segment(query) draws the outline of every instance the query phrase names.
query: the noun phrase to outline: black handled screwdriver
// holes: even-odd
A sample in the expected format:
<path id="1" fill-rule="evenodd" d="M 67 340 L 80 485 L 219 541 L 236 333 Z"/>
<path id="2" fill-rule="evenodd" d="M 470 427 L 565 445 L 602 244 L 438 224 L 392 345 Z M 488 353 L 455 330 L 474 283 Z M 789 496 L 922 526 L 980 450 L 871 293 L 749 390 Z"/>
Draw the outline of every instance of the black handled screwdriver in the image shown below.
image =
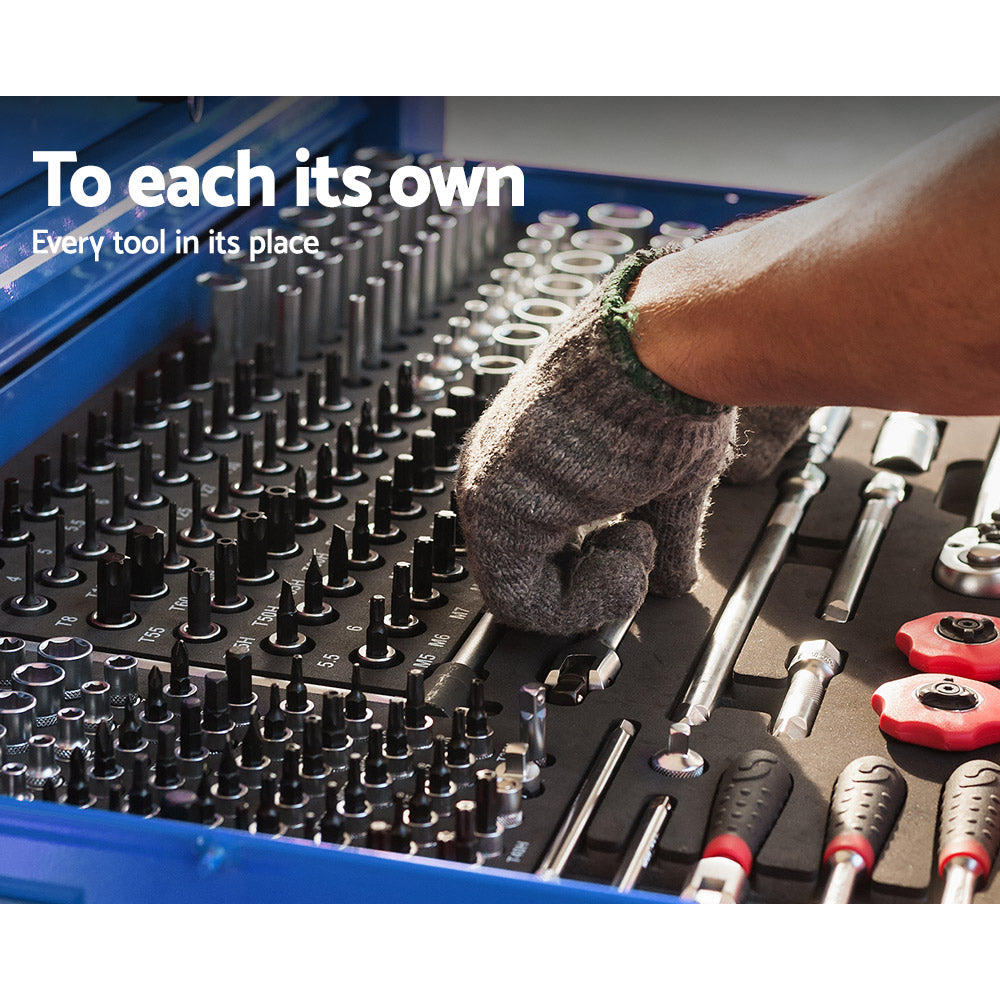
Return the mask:
<path id="1" fill-rule="evenodd" d="M 945 880 L 941 904 L 970 904 L 979 881 L 988 879 L 1000 844 L 1000 766 L 987 760 L 972 760 L 955 770 L 943 789 L 940 807 L 938 829 L 938 872 Z"/>
<path id="2" fill-rule="evenodd" d="M 747 752 L 736 759 L 724 773 L 717 789 L 702 857 L 681 893 L 681 898 L 706 903 L 739 903 L 745 898 L 754 860 L 784 808 L 792 789 L 792 777 L 786 766 L 771 752 L 759 749 Z"/>
<path id="3" fill-rule="evenodd" d="M 865 756 L 852 761 L 841 773 L 834 784 L 827 826 L 823 863 L 831 865 L 822 901 L 826 904 L 848 903 L 861 874 L 869 877 L 903 808 L 907 793 L 907 786 L 901 774 L 891 762 L 879 756 Z"/>

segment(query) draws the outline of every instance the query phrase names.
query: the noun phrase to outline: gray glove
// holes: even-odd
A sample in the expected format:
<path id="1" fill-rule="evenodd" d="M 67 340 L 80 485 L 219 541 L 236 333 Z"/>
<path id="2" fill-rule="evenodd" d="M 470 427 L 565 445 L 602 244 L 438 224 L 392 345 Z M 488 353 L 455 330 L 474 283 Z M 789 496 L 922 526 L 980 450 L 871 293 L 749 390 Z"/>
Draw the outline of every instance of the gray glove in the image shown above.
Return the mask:
<path id="1" fill-rule="evenodd" d="M 645 249 L 628 258 L 509 382 L 468 435 L 461 454 L 456 493 L 470 568 L 488 608 L 504 623 L 527 630 L 566 635 L 592 630 L 612 620 L 633 614 L 643 602 L 651 569 L 657 593 L 672 595 L 688 590 L 696 580 L 701 526 L 711 489 L 732 455 L 734 411 L 681 393 L 648 371 L 636 358 L 630 339 L 634 310 L 624 301 L 641 268 L 662 253 Z M 595 529 L 578 545 L 580 528 L 632 511 L 634 516 Z"/>
<path id="2" fill-rule="evenodd" d="M 727 480 L 736 484 L 752 484 L 768 478 L 788 450 L 803 435 L 813 411 L 811 407 L 759 407 L 740 408 L 738 413 L 736 446 L 738 454 L 724 475 Z"/>

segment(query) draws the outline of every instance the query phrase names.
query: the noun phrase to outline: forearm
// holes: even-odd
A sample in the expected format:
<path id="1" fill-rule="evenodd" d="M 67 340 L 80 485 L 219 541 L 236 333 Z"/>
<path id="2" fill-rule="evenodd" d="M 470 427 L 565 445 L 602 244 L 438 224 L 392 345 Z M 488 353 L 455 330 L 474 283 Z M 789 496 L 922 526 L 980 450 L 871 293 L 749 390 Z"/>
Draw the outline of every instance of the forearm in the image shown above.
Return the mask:
<path id="1" fill-rule="evenodd" d="M 700 398 L 737 405 L 812 405 L 840 403 L 950 414 L 1000 413 L 1000 304 L 1000 109 L 992 109 L 924 143 L 876 175 L 838 193 L 773 216 L 739 232 L 721 235 L 647 266 L 636 284 L 630 301 L 638 307 L 635 347 L 644 364 L 674 386 Z"/>

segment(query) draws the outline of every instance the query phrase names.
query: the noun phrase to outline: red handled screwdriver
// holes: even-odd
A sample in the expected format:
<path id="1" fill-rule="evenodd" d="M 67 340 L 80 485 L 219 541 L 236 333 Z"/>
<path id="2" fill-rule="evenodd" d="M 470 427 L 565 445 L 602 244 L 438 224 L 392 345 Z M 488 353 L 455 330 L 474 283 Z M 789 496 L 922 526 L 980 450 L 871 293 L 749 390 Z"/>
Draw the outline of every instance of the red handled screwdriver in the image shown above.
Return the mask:
<path id="1" fill-rule="evenodd" d="M 987 760 L 972 760 L 955 770 L 944 787 L 940 807 L 938 829 L 938 872 L 945 880 L 941 903 L 952 904 L 968 904 L 972 902 L 977 883 L 988 878 L 1000 844 L 1000 766 Z"/>
<path id="2" fill-rule="evenodd" d="M 747 752 L 734 761 L 722 776 L 713 805 L 706 844 L 701 858 L 680 897 L 706 903 L 739 903 L 745 897 L 754 860 L 782 811 L 792 789 L 792 776 L 783 763 L 771 752 L 759 749 Z"/>
<path id="3" fill-rule="evenodd" d="M 849 902 L 859 875 L 870 876 L 905 803 L 907 787 L 902 775 L 890 761 L 878 756 L 865 756 L 850 762 L 837 778 L 833 790 L 827 827 L 823 864 L 832 864 L 822 902 L 832 904 Z"/>

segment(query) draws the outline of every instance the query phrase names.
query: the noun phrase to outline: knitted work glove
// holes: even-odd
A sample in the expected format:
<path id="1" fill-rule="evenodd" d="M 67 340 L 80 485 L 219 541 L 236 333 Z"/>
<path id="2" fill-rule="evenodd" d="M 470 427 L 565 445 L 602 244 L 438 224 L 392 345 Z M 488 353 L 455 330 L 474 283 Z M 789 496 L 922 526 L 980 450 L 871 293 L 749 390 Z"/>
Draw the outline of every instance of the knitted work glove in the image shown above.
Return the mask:
<path id="1" fill-rule="evenodd" d="M 680 393 L 647 370 L 636 358 L 630 339 L 634 310 L 624 301 L 641 268 L 662 253 L 644 249 L 626 260 L 507 384 L 468 435 L 461 454 L 456 493 L 470 568 L 488 608 L 504 623 L 527 630 L 567 635 L 588 631 L 635 612 L 643 601 L 658 542 L 657 591 L 680 594 L 695 583 L 700 530 L 711 488 L 729 460 L 734 429 L 733 410 Z M 637 507 L 636 517 L 601 526 L 578 544 L 580 527 L 608 520 Z"/>
<path id="2" fill-rule="evenodd" d="M 804 433 L 814 409 L 803 407 L 772 407 L 760 406 L 739 409 L 737 424 L 737 456 L 726 472 L 726 480 L 736 484 L 752 484 L 768 478 L 788 450 Z"/>

